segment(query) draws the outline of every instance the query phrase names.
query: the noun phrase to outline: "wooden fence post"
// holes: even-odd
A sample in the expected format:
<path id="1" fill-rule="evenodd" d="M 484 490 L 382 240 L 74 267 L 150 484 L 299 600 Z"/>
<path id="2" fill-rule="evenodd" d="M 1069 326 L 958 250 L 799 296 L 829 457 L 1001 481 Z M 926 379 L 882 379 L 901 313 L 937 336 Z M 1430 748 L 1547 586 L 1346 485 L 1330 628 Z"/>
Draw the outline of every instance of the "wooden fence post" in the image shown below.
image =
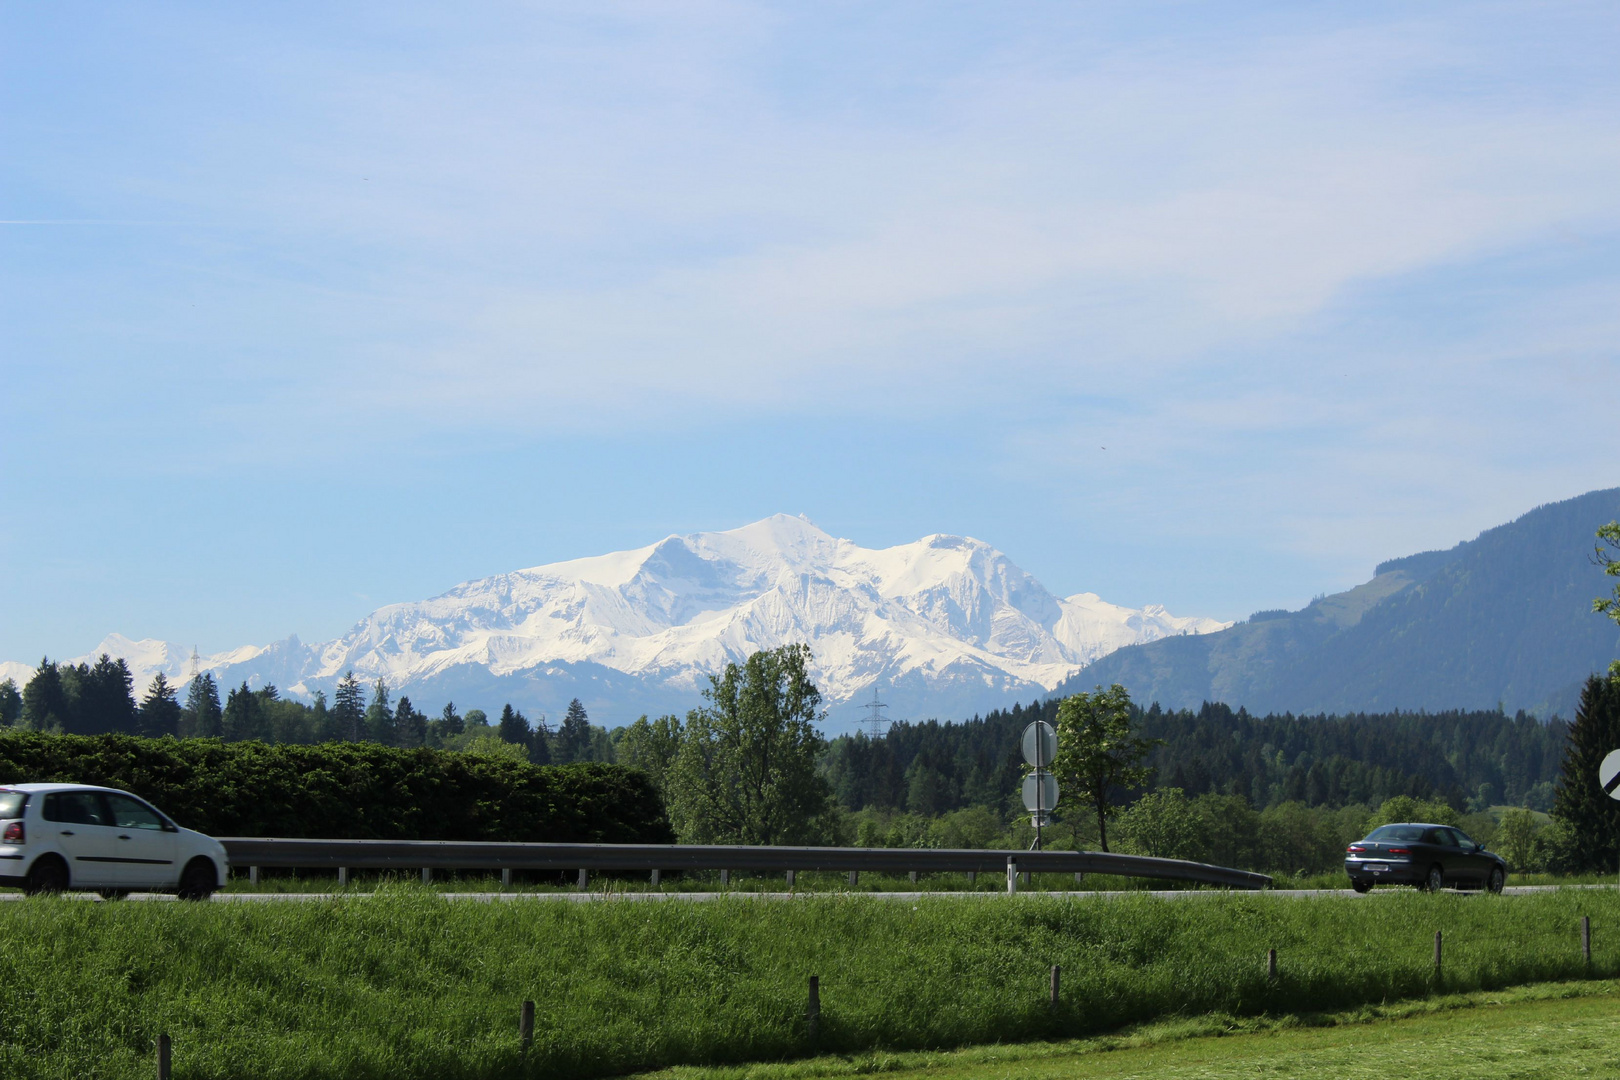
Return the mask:
<path id="1" fill-rule="evenodd" d="M 1434 977 L 1436 988 L 1442 984 L 1442 931 L 1436 930 L 1434 938 Z"/>
<path id="2" fill-rule="evenodd" d="M 1061 965 L 1052 965 L 1050 979 L 1050 1008 L 1055 1011 L 1058 1007 L 1060 994 L 1060 983 Z"/>
<path id="3" fill-rule="evenodd" d="M 1591 937 L 1590 916 L 1583 916 L 1581 920 L 1580 933 L 1581 946 L 1584 963 L 1589 966 L 1591 962 Z"/>
<path id="4" fill-rule="evenodd" d="M 532 1044 L 534 1020 L 534 1004 L 532 1000 L 524 1000 L 521 1005 L 519 1033 L 522 1054 L 527 1054 Z"/>
<path id="5" fill-rule="evenodd" d="M 172 1073 L 172 1048 L 170 1036 L 166 1032 L 158 1035 L 157 1044 L 157 1073 L 159 1080 L 170 1080 Z"/>
<path id="6" fill-rule="evenodd" d="M 1277 951 L 1274 947 L 1268 950 L 1266 964 L 1267 978 L 1274 981 L 1277 977 L 1278 968 L 1277 965 Z"/>
<path id="7" fill-rule="evenodd" d="M 812 1049 L 817 1044 L 819 1033 L 819 1015 L 820 1011 L 819 992 L 819 976 L 811 975 L 808 982 L 807 1033 Z"/>

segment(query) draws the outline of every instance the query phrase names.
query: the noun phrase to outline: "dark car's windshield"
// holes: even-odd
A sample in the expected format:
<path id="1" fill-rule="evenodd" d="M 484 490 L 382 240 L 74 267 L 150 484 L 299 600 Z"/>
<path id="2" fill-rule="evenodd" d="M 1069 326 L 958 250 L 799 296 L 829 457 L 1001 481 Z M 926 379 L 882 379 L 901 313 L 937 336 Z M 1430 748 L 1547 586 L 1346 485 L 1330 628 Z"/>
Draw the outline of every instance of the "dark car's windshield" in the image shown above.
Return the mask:
<path id="1" fill-rule="evenodd" d="M 0 789 L 0 819 L 14 819 L 22 817 L 24 807 L 28 798 L 28 793 L 14 790 Z"/>
<path id="2" fill-rule="evenodd" d="M 1365 839 L 1369 841 L 1390 841 L 1413 842 L 1419 841 L 1425 831 L 1423 827 L 1415 825 L 1386 825 L 1373 830 Z"/>

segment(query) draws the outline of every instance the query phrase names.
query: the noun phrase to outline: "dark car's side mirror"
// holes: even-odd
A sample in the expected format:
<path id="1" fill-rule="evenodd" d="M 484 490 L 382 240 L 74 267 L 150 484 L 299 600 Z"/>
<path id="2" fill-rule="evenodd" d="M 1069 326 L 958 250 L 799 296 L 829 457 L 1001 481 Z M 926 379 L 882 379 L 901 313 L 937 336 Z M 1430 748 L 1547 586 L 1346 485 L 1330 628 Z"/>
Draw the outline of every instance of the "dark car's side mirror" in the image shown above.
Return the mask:
<path id="1" fill-rule="evenodd" d="M 1475 841 L 1474 848 L 1475 851 L 1482 851 L 1486 849 L 1483 844 Z"/>

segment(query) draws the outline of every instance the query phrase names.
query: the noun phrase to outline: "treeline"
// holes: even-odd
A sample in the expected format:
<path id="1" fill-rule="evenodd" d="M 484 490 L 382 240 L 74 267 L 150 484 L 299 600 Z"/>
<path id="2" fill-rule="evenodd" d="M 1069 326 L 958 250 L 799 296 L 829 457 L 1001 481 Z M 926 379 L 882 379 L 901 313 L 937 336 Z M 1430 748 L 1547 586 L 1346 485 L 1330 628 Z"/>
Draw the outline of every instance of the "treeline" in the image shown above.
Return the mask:
<path id="1" fill-rule="evenodd" d="M 373 744 L 273 745 L 257 741 L 225 743 L 215 739 L 152 739 L 116 734 L 86 736 L 13 731 L 0 733 L 0 783 L 55 781 L 113 786 L 144 796 L 185 826 L 215 835 L 358 839 L 408 839 L 628 843 L 670 843 L 674 838 L 656 790 L 642 771 L 595 762 L 551 768 L 471 754 L 385 747 Z"/>
<path id="2" fill-rule="evenodd" d="M 1196 711 L 1133 707 L 1132 728 L 1138 735 L 1160 741 L 1146 757 L 1155 777 L 1146 788 L 1174 787 L 1189 795 L 1240 795 L 1256 810 L 1291 802 L 1310 807 L 1377 806 L 1396 796 L 1441 801 L 1464 813 L 1502 804 L 1550 809 L 1569 726 L 1559 718 L 1545 723 L 1520 712 L 1511 717 L 1501 711 L 1365 714 L 1338 716 L 1253 715 L 1209 702 Z M 872 808 L 935 816 L 978 804 L 1011 813 L 1024 770 L 1018 740 L 1024 726 L 1037 719 L 1055 722 L 1058 700 L 996 711 L 961 723 L 896 723 L 878 740 L 861 733 L 832 740 L 822 767 L 841 805 L 850 810 Z"/>
<path id="3" fill-rule="evenodd" d="M 338 683 L 330 705 L 324 692 L 317 691 L 309 703 L 283 697 L 274 685 L 251 689 L 246 682 L 225 692 L 224 699 L 212 673 L 198 673 L 181 691 L 158 672 L 137 702 L 133 677 L 124 659 L 103 655 L 93 664 L 59 664 L 44 658 L 21 691 L 10 678 L 0 682 L 0 727 L 59 734 L 124 734 L 148 737 L 211 738 L 284 744 L 314 744 L 337 741 L 364 742 L 399 748 L 455 749 L 543 764 L 615 760 L 613 741 L 606 729 L 590 724 L 584 705 L 575 698 L 555 731 L 541 718 L 535 724 L 508 703 L 493 723 L 481 708 L 459 713 L 453 701 L 432 717 L 418 709 L 408 696 L 393 697 L 384 679 L 364 688 L 351 671 Z"/>

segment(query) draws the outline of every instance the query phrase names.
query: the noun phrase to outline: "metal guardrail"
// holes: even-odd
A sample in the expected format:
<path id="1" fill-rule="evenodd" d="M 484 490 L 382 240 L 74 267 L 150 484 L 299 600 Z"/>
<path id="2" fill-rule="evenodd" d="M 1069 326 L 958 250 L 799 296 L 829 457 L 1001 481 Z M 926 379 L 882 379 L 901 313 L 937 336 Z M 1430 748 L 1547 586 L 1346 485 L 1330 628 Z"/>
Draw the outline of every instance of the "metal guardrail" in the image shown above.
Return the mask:
<path id="1" fill-rule="evenodd" d="M 273 838 L 220 838 L 234 866 L 317 869 L 412 869 L 602 871 L 723 870 L 727 871 L 954 872 L 993 873 L 1005 871 L 1011 858 L 1020 873 L 1086 873 L 1186 882 L 1242 889 L 1261 889 L 1273 885 L 1268 875 L 1188 861 L 1100 852 L 690 845 L 644 845 L 293 839 Z"/>

